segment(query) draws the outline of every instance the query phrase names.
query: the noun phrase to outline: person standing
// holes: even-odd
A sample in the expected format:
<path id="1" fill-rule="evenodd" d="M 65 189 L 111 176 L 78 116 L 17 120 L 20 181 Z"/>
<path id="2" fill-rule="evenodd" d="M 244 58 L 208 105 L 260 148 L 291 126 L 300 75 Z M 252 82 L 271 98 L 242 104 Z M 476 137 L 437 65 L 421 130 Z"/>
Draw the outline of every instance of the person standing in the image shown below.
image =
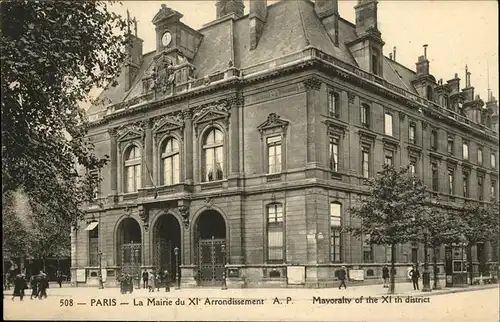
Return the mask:
<path id="1" fill-rule="evenodd" d="M 27 287 L 25 276 L 21 274 L 17 274 L 14 281 L 14 290 L 12 298 L 12 302 L 13 301 L 16 296 L 19 296 L 21 301 L 23 301 L 25 290 Z"/>
<path id="2" fill-rule="evenodd" d="M 346 284 L 345 282 L 347 273 L 346 270 L 345 266 L 341 266 L 343 267 L 339 270 L 338 277 L 338 278 L 340 282 L 339 288 L 340 290 L 343 285 L 346 290 Z"/>
<path id="3" fill-rule="evenodd" d="M 30 277 L 30 286 L 32 291 L 31 294 L 30 298 L 32 301 L 33 297 L 37 298 L 38 296 L 38 287 L 39 281 L 38 276 L 34 275 Z"/>
<path id="4" fill-rule="evenodd" d="M 168 292 L 170 292 L 170 278 L 169 271 L 165 269 L 164 274 L 165 291 Z"/>
<path id="5" fill-rule="evenodd" d="M 389 270 L 387 266 L 388 265 L 384 265 L 382 269 L 382 275 L 384 284 L 383 287 L 386 288 L 388 287 L 389 274 Z"/>
<path id="6" fill-rule="evenodd" d="M 46 274 L 42 271 L 40 273 L 39 293 L 39 299 L 46 298 L 47 298 L 47 289 L 49 286 L 48 278 Z"/>
<path id="7" fill-rule="evenodd" d="M 411 279 L 413 283 L 414 290 L 419 290 L 418 279 L 419 281 L 420 273 L 417 266 L 413 266 L 412 270 L 410 272 Z"/>
<path id="8" fill-rule="evenodd" d="M 142 274 L 143 283 L 143 287 L 144 289 L 148 288 L 148 286 L 149 274 L 147 270 L 144 270 Z"/>
<path id="9" fill-rule="evenodd" d="M 154 292 L 155 290 L 155 274 L 152 272 L 150 272 L 149 275 L 149 292 Z"/>
<path id="10" fill-rule="evenodd" d="M 61 271 L 57 271 L 56 279 L 60 287 L 61 289 L 62 287 L 62 283 L 63 277 Z"/>
<path id="11" fill-rule="evenodd" d="M 154 286 L 157 290 L 159 293 L 159 289 L 161 285 L 161 276 L 159 270 L 155 275 L 155 284 Z"/>

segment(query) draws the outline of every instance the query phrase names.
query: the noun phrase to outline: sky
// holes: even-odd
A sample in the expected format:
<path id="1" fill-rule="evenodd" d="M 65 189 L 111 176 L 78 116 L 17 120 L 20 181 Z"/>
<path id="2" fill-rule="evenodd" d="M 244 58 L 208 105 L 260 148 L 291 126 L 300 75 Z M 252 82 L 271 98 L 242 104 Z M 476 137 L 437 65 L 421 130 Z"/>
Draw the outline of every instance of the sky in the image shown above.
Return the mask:
<path id="1" fill-rule="evenodd" d="M 430 70 L 437 80 L 441 78 L 445 81 L 452 79 L 456 72 L 461 79 L 461 88 L 465 83 L 465 64 L 471 73 L 471 83 L 477 93 L 486 101 L 488 86 L 492 91 L 494 96 L 498 98 L 498 5 L 496 0 L 486 0 L 478 1 L 468 0 L 454 1 L 450 0 L 430 1 L 400 0 L 378 0 L 378 26 L 385 44 L 384 53 L 387 57 L 395 45 L 397 49 L 397 61 L 414 71 L 418 56 L 423 55 L 423 45 L 428 44 L 427 55 L 430 62 Z M 163 3 L 185 15 L 181 21 L 195 29 L 197 29 L 216 18 L 215 1 L 168 1 L 123 1 L 112 6 L 112 10 L 119 14 L 126 15 L 127 9 L 138 21 L 138 36 L 144 40 L 144 53 L 155 50 L 155 30 L 151 21 Z M 346 20 L 354 22 L 356 1 L 339 0 L 339 14 Z M 245 13 L 248 13 L 249 3 L 245 0 Z M 267 1 L 269 5 L 278 1 Z"/>

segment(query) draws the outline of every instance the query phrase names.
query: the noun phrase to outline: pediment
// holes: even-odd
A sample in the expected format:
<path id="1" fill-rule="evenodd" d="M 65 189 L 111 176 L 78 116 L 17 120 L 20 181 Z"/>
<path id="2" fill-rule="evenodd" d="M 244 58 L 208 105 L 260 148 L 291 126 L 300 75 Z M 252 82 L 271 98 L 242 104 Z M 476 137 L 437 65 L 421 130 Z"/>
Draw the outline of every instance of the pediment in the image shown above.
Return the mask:
<path id="1" fill-rule="evenodd" d="M 267 118 L 268 119 L 257 127 L 257 128 L 261 133 L 268 130 L 273 129 L 279 129 L 286 130 L 289 124 L 289 122 L 281 119 L 279 115 L 275 113 L 270 113 Z"/>
<path id="2" fill-rule="evenodd" d="M 195 120 L 196 123 L 203 123 L 215 120 L 228 118 L 229 114 L 227 113 L 222 111 L 212 110 L 207 110 L 203 112 L 205 113 L 199 115 Z"/>
<path id="3" fill-rule="evenodd" d="M 140 126 L 135 125 L 131 125 L 129 126 L 123 127 L 119 129 L 117 133 L 118 135 L 118 140 L 121 141 L 125 141 L 142 138 L 144 131 Z"/>
<path id="4" fill-rule="evenodd" d="M 154 17 L 152 21 L 153 24 L 158 24 L 158 23 L 171 18 L 171 17 L 175 17 L 178 19 L 182 18 L 182 14 L 170 8 L 169 8 L 164 4 L 162 4 L 161 8 L 157 14 Z"/>
<path id="5" fill-rule="evenodd" d="M 176 129 L 183 128 L 184 124 L 183 120 L 179 117 L 175 116 L 164 116 L 157 119 L 154 123 L 153 128 L 153 132 L 156 133 L 160 132 L 169 131 Z"/>

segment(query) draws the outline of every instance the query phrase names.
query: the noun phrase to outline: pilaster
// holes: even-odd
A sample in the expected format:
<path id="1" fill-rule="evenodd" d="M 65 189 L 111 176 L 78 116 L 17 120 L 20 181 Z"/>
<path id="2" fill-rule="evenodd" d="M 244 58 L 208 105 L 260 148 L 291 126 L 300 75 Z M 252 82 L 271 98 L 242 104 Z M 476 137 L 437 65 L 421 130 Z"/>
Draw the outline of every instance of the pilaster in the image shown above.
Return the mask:
<path id="1" fill-rule="evenodd" d="M 146 170 L 143 176 L 143 187 L 150 187 L 154 185 L 154 182 L 152 181 L 153 159 L 153 145 L 152 120 L 147 120 L 144 124 L 144 128 L 145 158 L 144 162 L 145 164 Z"/>
<path id="2" fill-rule="evenodd" d="M 184 124 L 184 156 L 185 176 L 184 181 L 189 185 L 193 185 L 193 126 L 192 119 L 193 115 L 191 111 L 187 110 L 183 112 Z"/>
<path id="3" fill-rule="evenodd" d="M 114 198 L 117 194 L 118 189 L 117 188 L 117 161 L 118 157 L 117 138 L 117 129 L 113 128 L 108 130 L 110 138 L 110 191 L 111 191 L 110 195 Z"/>
<path id="4" fill-rule="evenodd" d="M 316 128 L 317 118 L 317 114 L 321 109 L 321 87 L 322 83 L 317 77 L 311 77 L 303 81 L 306 91 L 306 105 L 307 113 L 306 111 L 307 123 L 307 144 L 306 167 L 309 166 L 316 167 L 318 160 L 316 144 L 316 138 L 317 132 Z"/>

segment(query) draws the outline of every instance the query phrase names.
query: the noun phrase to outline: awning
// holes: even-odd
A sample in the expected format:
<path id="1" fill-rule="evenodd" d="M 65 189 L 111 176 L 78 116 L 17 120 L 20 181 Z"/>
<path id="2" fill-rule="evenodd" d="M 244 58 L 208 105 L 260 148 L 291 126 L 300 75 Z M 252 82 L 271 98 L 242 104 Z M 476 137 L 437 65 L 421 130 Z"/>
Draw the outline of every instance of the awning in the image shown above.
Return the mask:
<path id="1" fill-rule="evenodd" d="M 90 231 L 94 229 L 98 226 L 98 222 L 96 221 L 92 222 L 85 228 L 85 231 Z"/>

